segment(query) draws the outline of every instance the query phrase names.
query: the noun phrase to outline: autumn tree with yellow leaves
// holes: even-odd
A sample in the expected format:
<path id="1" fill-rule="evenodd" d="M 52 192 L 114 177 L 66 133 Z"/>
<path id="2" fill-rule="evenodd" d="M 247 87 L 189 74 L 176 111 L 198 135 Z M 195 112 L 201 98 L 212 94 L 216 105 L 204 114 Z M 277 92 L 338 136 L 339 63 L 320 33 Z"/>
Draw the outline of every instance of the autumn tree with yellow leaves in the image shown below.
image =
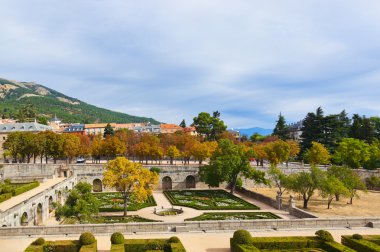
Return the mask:
<path id="1" fill-rule="evenodd" d="M 103 173 L 103 183 L 106 187 L 113 188 L 117 185 L 118 191 L 122 193 L 124 202 L 124 216 L 127 216 L 127 206 L 131 199 L 135 202 L 144 202 L 152 193 L 153 188 L 157 185 L 158 181 L 158 174 L 149 170 L 145 168 L 139 163 L 135 163 L 130 161 L 124 157 L 118 157 L 110 161 L 105 165 L 105 170 Z"/>

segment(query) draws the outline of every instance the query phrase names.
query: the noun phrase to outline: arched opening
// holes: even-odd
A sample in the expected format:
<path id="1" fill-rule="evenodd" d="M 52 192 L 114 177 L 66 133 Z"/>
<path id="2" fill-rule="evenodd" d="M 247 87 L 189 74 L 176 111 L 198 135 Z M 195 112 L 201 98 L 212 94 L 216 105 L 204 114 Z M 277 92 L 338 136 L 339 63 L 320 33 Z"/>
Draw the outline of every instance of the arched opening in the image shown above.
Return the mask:
<path id="1" fill-rule="evenodd" d="M 53 211 L 54 209 L 53 197 L 51 195 L 49 198 L 49 213 Z"/>
<path id="2" fill-rule="evenodd" d="M 67 187 L 66 185 L 65 190 L 68 191 L 68 186 Z"/>
<path id="3" fill-rule="evenodd" d="M 186 188 L 196 188 L 195 177 L 191 175 L 190 175 L 186 177 Z"/>
<path id="4" fill-rule="evenodd" d="M 28 226 L 29 221 L 28 218 L 28 214 L 25 212 L 24 212 L 21 217 L 20 222 L 21 226 Z"/>
<path id="5" fill-rule="evenodd" d="M 7 227 L 7 225 L 2 225 L 2 227 Z"/>
<path id="6" fill-rule="evenodd" d="M 93 182 L 93 192 L 102 192 L 102 181 L 99 179 L 95 179 Z"/>
<path id="7" fill-rule="evenodd" d="M 43 222 L 43 214 L 42 205 L 40 202 L 37 207 L 37 214 L 36 218 L 37 216 L 36 222 L 37 220 L 37 225 L 41 225 Z"/>
<path id="8" fill-rule="evenodd" d="M 171 190 L 172 188 L 172 179 L 169 177 L 167 176 L 163 178 L 162 181 L 162 189 L 165 190 Z"/>

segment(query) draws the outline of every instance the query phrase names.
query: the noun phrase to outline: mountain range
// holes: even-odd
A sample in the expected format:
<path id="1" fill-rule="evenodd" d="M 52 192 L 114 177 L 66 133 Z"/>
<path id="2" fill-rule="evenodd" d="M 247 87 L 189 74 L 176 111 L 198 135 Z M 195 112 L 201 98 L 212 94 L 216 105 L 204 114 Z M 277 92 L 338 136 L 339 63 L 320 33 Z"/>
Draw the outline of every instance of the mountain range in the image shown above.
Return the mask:
<path id="1" fill-rule="evenodd" d="M 273 129 L 268 129 L 257 127 L 252 127 L 254 128 L 238 129 L 233 129 L 240 132 L 240 135 L 246 135 L 248 137 L 252 136 L 253 134 L 257 133 L 264 136 L 269 135 L 273 133 Z"/>
<path id="2" fill-rule="evenodd" d="M 116 123 L 149 122 L 153 124 L 158 124 L 160 123 L 152 118 L 141 117 L 113 111 L 106 109 L 97 107 L 74 98 L 68 96 L 42 85 L 31 82 L 19 82 L 0 78 L 0 116 L 2 115 L 6 117 L 14 117 L 17 115 L 20 108 L 26 105 L 30 105 L 34 107 L 40 116 L 50 118 L 55 115 L 64 122 L 77 123 L 93 123 L 104 122 L 102 123 L 112 122 Z"/>

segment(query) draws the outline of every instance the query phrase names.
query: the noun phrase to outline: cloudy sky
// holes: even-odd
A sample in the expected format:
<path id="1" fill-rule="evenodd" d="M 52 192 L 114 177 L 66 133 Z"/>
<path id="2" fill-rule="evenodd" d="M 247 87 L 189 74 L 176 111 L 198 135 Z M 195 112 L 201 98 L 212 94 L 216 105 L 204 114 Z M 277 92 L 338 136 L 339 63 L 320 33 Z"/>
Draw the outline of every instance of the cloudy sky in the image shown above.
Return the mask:
<path id="1" fill-rule="evenodd" d="M 322 106 L 327 114 L 339 112 L 344 109 L 352 114 L 380 115 L 380 0 L 357 1 L 345 0 L 289 0 L 285 1 L 265 0 L 138 0 L 65 0 L 0 0 L 0 77 L 21 81 L 34 81 L 89 103 L 129 114 L 151 117 L 161 121 L 179 123 L 183 117 L 189 122 L 201 111 L 220 111 L 223 119 L 229 127 L 242 128 L 255 126 L 272 128 L 280 111 L 290 123 L 302 119 L 306 113 Z"/>

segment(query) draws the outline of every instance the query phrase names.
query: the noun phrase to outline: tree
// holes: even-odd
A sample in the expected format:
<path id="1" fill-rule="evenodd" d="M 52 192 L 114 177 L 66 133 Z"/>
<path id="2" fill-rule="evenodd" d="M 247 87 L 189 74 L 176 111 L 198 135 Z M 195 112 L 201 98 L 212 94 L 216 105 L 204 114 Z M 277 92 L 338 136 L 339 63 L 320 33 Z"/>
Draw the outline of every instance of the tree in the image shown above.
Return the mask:
<path id="1" fill-rule="evenodd" d="M 275 186 L 278 188 L 279 196 L 282 196 L 285 191 L 286 191 L 287 187 L 288 180 L 287 179 L 288 177 L 277 167 L 273 165 L 271 165 L 269 169 L 268 174 L 272 182 L 274 182 Z"/>
<path id="2" fill-rule="evenodd" d="M 214 141 L 210 142 L 200 142 L 196 141 L 191 151 L 191 153 L 194 158 L 194 159 L 198 160 L 200 165 L 201 165 L 204 160 L 210 157 L 217 147 L 217 142 Z"/>
<path id="3" fill-rule="evenodd" d="M 90 219 L 92 215 L 97 214 L 99 209 L 100 203 L 96 197 L 92 193 L 92 185 L 88 183 L 84 182 L 79 182 L 71 191 L 66 201 L 64 206 L 58 206 L 56 213 L 56 217 L 60 217 L 62 215 L 66 217 L 70 217 L 74 216 L 81 222 Z"/>
<path id="4" fill-rule="evenodd" d="M 286 122 L 284 116 L 280 113 L 274 129 L 272 135 L 278 136 L 280 139 L 285 141 L 285 140 L 289 139 L 289 130 L 286 124 Z"/>
<path id="5" fill-rule="evenodd" d="M 344 138 L 340 143 L 334 155 L 334 160 L 338 163 L 342 163 L 340 164 L 346 165 L 351 168 L 358 168 L 362 166 L 365 162 L 369 160 L 370 156 L 370 146 L 365 142 L 358 139 L 350 138 Z"/>
<path id="6" fill-rule="evenodd" d="M 265 138 L 265 136 L 261 135 L 258 133 L 254 133 L 254 134 L 250 136 L 250 141 L 254 143 L 258 143 L 263 141 Z"/>
<path id="7" fill-rule="evenodd" d="M 72 159 L 78 156 L 80 152 L 80 143 L 81 145 L 80 139 L 77 135 L 73 134 L 69 133 L 71 134 L 66 134 L 62 135 L 64 140 L 63 145 L 63 151 L 64 155 L 68 160 L 70 164 L 72 160 Z"/>
<path id="8" fill-rule="evenodd" d="M 309 173 L 304 171 L 299 173 L 289 175 L 288 180 L 289 180 L 287 184 L 286 185 L 287 189 L 288 189 L 301 194 L 303 198 L 303 208 L 307 210 L 308 203 L 310 199 L 313 195 L 316 190 L 321 187 L 321 185 L 323 177 L 323 171 L 320 169 L 314 166 L 312 166 Z"/>
<path id="9" fill-rule="evenodd" d="M 208 113 L 207 112 L 203 112 L 199 113 L 197 117 L 194 117 L 193 122 L 194 120 L 193 125 L 195 126 L 196 130 L 199 134 L 205 135 L 206 139 L 209 140 L 217 140 L 219 135 L 226 130 L 227 126 L 224 123 L 220 118 L 220 114 L 218 111 L 214 111 L 212 116 Z"/>
<path id="10" fill-rule="evenodd" d="M 288 167 L 288 163 L 289 159 L 291 160 L 296 158 L 296 157 L 300 152 L 300 147 L 298 142 L 293 140 L 287 140 L 286 143 L 288 144 L 290 149 L 289 158 L 286 163 Z"/>
<path id="11" fill-rule="evenodd" d="M 323 119 L 324 121 L 323 111 L 321 107 L 319 107 L 316 111 L 316 113 L 309 112 L 303 121 L 301 130 L 302 132 L 301 136 L 302 140 L 301 145 L 302 152 L 303 152 L 311 147 L 313 141 L 322 143 L 324 138 L 324 128 Z"/>
<path id="12" fill-rule="evenodd" d="M 375 139 L 369 146 L 369 159 L 363 163 L 363 168 L 371 170 L 380 167 L 380 141 L 377 139 Z"/>
<path id="13" fill-rule="evenodd" d="M 176 158 L 180 156 L 180 151 L 175 147 L 177 146 L 171 145 L 167 148 L 167 155 L 170 159 L 170 164 L 172 165 L 173 163 L 173 159 Z"/>
<path id="14" fill-rule="evenodd" d="M 345 186 L 343 182 L 333 175 L 331 174 L 323 174 L 325 175 L 322 180 L 320 190 L 321 195 L 323 198 L 327 198 L 328 203 L 326 208 L 330 209 L 330 206 L 332 201 L 336 195 L 349 195 L 349 191 L 348 190 Z"/>
<path id="15" fill-rule="evenodd" d="M 269 143 L 264 146 L 264 150 L 266 154 L 266 156 L 271 165 L 276 166 L 280 163 L 281 163 L 288 160 L 289 159 L 290 151 L 290 147 L 285 141 L 281 140 L 277 140 L 277 141 Z"/>
<path id="16" fill-rule="evenodd" d="M 115 133 L 113 128 L 110 123 L 108 123 L 105 128 L 104 131 L 103 137 L 106 138 L 108 136 L 114 136 Z"/>
<path id="17" fill-rule="evenodd" d="M 180 127 L 185 128 L 186 127 L 186 123 L 184 118 L 179 125 Z"/>
<path id="18" fill-rule="evenodd" d="M 250 166 L 249 159 L 251 153 L 247 152 L 245 146 L 238 144 L 234 144 L 231 140 L 227 139 L 221 139 L 218 144 L 217 148 L 211 157 L 209 165 L 204 166 L 200 168 L 200 174 L 201 180 L 210 186 L 217 187 L 220 183 L 225 182 L 230 183 L 230 190 L 233 194 L 239 178 L 240 176 L 252 179 L 258 182 L 268 183 L 267 182 L 264 177 L 266 173 L 258 171 Z"/>
<path id="19" fill-rule="evenodd" d="M 312 166 L 320 164 L 328 164 L 331 158 L 328 150 L 321 144 L 317 142 L 312 142 L 312 147 L 309 149 L 305 151 L 304 156 L 305 158 Z"/>
<path id="20" fill-rule="evenodd" d="M 125 143 L 121 142 L 117 137 L 113 136 L 107 136 L 102 142 L 101 151 L 102 149 L 102 154 L 108 158 L 108 159 L 120 155 L 124 155 L 126 152 L 126 147 Z"/>
<path id="21" fill-rule="evenodd" d="M 127 216 L 127 206 L 131 199 L 135 202 L 143 202 L 152 194 L 152 190 L 158 182 L 158 174 L 147 169 L 142 167 L 141 163 L 135 163 L 131 162 L 124 157 L 119 157 L 115 159 L 108 162 L 105 166 L 105 170 L 103 174 L 103 184 L 107 187 L 113 188 L 117 185 L 118 190 L 122 193 L 124 201 L 124 216 Z"/>
<path id="22" fill-rule="evenodd" d="M 344 183 L 349 192 L 350 202 L 350 204 L 353 204 L 353 199 L 354 197 L 359 198 L 358 191 L 359 190 L 364 190 L 365 192 L 366 188 L 365 183 L 361 180 L 360 176 L 353 171 L 351 169 L 351 173 L 348 173 L 346 177 L 345 178 Z"/>

